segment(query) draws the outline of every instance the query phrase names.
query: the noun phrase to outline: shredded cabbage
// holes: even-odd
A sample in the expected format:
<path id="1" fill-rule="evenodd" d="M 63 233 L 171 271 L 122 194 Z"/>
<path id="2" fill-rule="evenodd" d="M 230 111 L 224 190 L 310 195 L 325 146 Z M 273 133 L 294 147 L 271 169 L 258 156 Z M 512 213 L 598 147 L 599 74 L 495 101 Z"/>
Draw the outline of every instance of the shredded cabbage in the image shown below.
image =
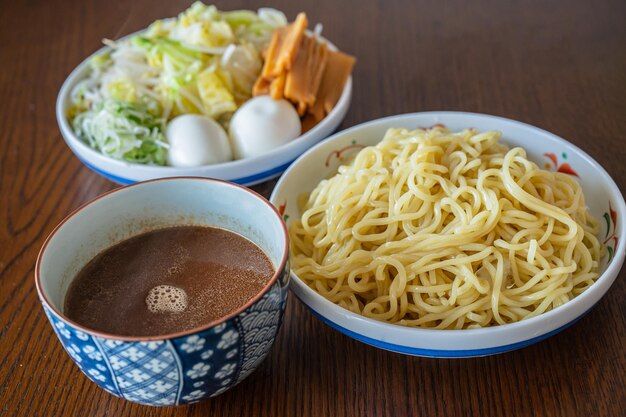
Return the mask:
<path id="1" fill-rule="evenodd" d="M 250 98 L 252 89 L 263 65 L 260 54 L 249 44 L 245 43 L 241 45 L 230 45 L 223 54 L 220 63 L 221 67 L 229 74 L 232 80 L 232 90 L 239 101 L 242 102 Z"/>
<path id="2" fill-rule="evenodd" d="M 258 13 L 246 10 L 222 12 L 215 7 L 196 2 L 176 18 L 157 20 L 143 33 L 121 41 L 104 41 L 113 49 L 92 59 L 90 75 L 76 85 L 71 94 L 71 105 L 67 114 L 78 136 L 91 146 L 105 154 L 118 159 L 149 164 L 165 164 L 166 144 L 162 126 L 174 116 L 189 113 L 203 114 L 216 120 L 225 127 L 235 110 L 252 95 L 252 88 L 262 68 L 261 52 L 267 45 L 275 28 L 288 24 L 285 15 L 278 10 L 266 8 L 259 9 Z"/>
<path id="3" fill-rule="evenodd" d="M 168 146 L 163 133 L 164 129 L 164 120 L 155 115 L 158 111 L 158 105 L 154 102 L 149 102 L 133 104 L 113 98 L 108 98 L 96 103 L 93 108 L 77 115 L 73 121 L 73 127 L 78 136 L 95 149 L 110 157 L 131 162 L 158 165 L 165 165 Z"/>
<path id="4" fill-rule="evenodd" d="M 259 51 L 266 47 L 274 30 L 279 27 L 287 25 L 286 16 L 281 12 L 275 9 L 269 8 L 260 8 L 257 13 L 245 10 L 226 12 L 222 13 L 224 19 L 231 27 L 239 38 L 251 44 Z"/>

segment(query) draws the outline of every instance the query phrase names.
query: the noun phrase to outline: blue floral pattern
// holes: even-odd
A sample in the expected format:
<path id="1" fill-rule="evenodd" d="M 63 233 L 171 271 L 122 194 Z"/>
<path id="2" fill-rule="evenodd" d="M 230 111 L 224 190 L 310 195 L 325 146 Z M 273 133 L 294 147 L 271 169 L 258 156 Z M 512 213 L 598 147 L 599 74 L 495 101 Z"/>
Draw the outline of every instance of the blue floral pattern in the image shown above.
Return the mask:
<path id="1" fill-rule="evenodd" d="M 112 394 L 120 396 L 114 381 L 113 376 L 106 363 L 103 356 L 94 341 L 94 337 L 74 328 L 62 321 L 53 313 L 48 308 L 44 307 L 44 311 L 64 348 L 84 374 L 90 379 Z"/>
<path id="2" fill-rule="evenodd" d="M 240 382 L 253 371 L 268 354 L 279 328 L 287 296 L 288 268 L 261 299 L 236 317 L 202 332 L 174 339 L 144 342 L 129 342 L 98 337 L 76 329 L 43 304 L 45 312 L 63 346 L 85 375 L 110 393 L 128 400 L 149 405 L 175 405 L 189 403 L 218 395 Z"/>
<path id="3" fill-rule="evenodd" d="M 202 349 L 204 346 L 206 340 L 196 335 L 194 335 L 187 338 L 185 343 L 181 344 L 181 350 L 187 353 L 191 353 Z"/>

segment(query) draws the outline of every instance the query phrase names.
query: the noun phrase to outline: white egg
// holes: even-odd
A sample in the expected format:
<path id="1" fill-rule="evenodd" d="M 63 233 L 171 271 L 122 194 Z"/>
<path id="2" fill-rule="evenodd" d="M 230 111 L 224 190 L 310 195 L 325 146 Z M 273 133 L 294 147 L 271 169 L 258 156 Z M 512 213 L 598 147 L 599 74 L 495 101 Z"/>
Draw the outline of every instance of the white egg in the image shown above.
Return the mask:
<path id="1" fill-rule="evenodd" d="M 168 164 L 175 167 L 193 167 L 224 162 L 232 160 L 232 152 L 226 132 L 217 122 L 205 116 L 193 114 L 184 114 L 173 119 L 167 124 L 166 134 L 170 147 L 168 153 Z"/>
<path id="2" fill-rule="evenodd" d="M 286 100 L 275 100 L 265 95 L 250 99 L 235 112 L 231 120 L 229 130 L 235 156 L 238 159 L 252 157 L 263 154 L 292 140 L 301 135 L 301 125 L 299 116 L 293 106 Z"/>

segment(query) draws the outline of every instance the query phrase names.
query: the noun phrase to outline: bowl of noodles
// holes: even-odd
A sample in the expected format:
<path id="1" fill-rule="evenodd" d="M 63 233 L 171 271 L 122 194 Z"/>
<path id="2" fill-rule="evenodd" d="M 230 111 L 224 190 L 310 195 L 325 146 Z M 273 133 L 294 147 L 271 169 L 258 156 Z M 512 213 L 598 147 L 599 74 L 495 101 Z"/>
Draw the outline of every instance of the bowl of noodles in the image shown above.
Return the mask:
<path id="1" fill-rule="evenodd" d="M 411 355 L 434 357 L 470 357 L 501 353 L 536 343 L 572 325 L 595 305 L 611 286 L 624 262 L 626 231 L 624 224 L 626 206 L 618 187 L 602 167 L 579 148 L 553 134 L 523 123 L 494 116 L 457 112 L 425 112 L 382 118 L 342 131 L 307 151 L 283 174 L 270 199 L 280 209 L 289 229 L 291 244 L 292 288 L 295 294 L 321 320 L 350 337 L 379 348 Z"/>

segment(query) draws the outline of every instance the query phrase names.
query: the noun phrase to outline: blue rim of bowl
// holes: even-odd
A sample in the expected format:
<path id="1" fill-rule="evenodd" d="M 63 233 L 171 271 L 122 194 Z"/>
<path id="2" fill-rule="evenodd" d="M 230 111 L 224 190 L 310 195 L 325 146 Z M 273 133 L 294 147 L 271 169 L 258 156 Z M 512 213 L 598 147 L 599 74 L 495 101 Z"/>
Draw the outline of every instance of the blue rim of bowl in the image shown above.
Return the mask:
<path id="1" fill-rule="evenodd" d="M 596 306 L 594 305 L 573 320 L 558 328 L 536 337 L 515 343 L 489 348 L 461 350 L 445 350 L 417 348 L 385 342 L 360 334 L 341 326 L 325 317 L 305 304 L 310 311 L 319 319 L 327 325 L 357 341 L 392 352 L 421 357 L 438 358 L 466 358 L 488 356 L 507 352 L 523 348 L 542 341 L 555 335 L 573 325 L 590 312 Z"/>
<path id="2" fill-rule="evenodd" d="M 284 172 L 295 160 L 295 159 L 286 163 L 254 175 L 233 179 L 221 180 L 241 185 L 253 185 L 273 178 Z M 129 185 L 141 182 L 121 177 L 115 175 L 96 167 L 77 155 L 75 155 L 83 164 L 96 173 L 116 183 L 123 185 Z"/>

